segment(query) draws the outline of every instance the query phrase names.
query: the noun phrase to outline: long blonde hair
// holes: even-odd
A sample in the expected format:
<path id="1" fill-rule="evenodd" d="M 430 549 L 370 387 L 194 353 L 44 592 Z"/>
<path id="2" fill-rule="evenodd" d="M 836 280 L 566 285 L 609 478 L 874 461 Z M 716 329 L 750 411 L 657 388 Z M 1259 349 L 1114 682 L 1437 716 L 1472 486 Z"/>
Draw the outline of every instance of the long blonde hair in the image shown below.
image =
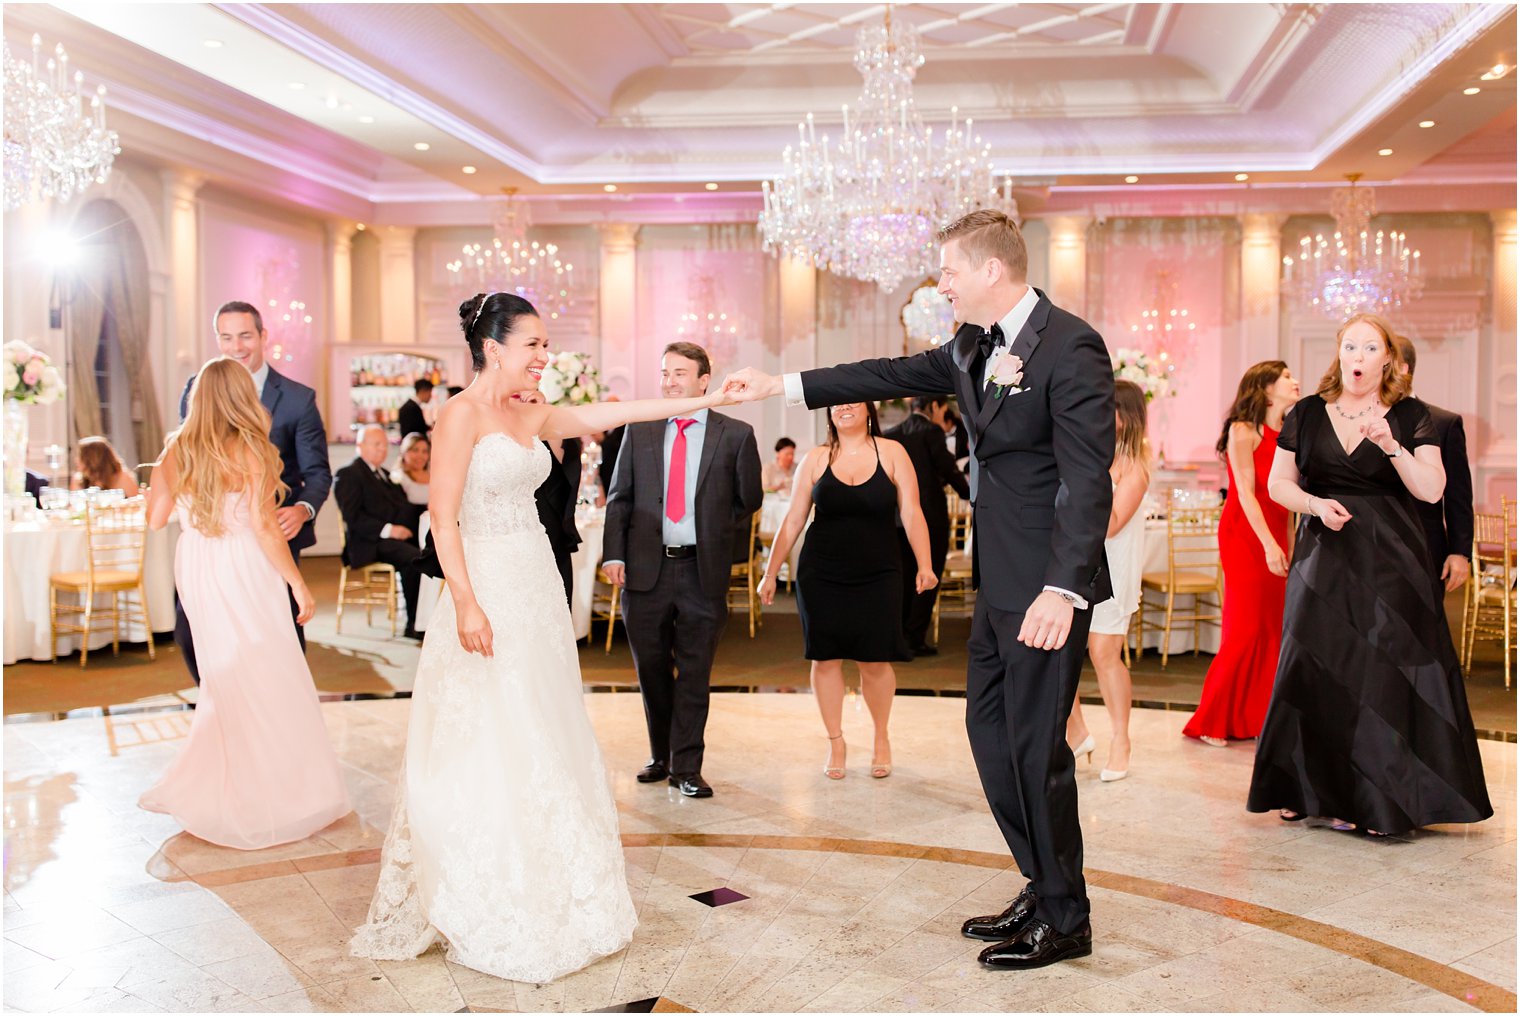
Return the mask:
<path id="1" fill-rule="evenodd" d="M 1119 379 L 1115 383 L 1115 403 L 1119 421 L 1116 437 L 1115 461 L 1124 460 L 1141 469 L 1146 478 L 1150 476 L 1151 456 L 1147 433 L 1148 403 L 1144 391 L 1136 383 Z"/>
<path id="2" fill-rule="evenodd" d="M 189 500 L 190 519 L 195 528 L 207 536 L 220 536 L 224 532 L 222 514 L 226 494 L 241 490 L 251 490 L 255 512 L 272 500 L 283 498 L 289 488 L 280 480 L 282 461 L 269 436 L 271 417 L 260 402 L 250 372 L 235 360 L 223 357 L 207 361 L 191 387 L 185 424 L 170 440 L 180 473 L 177 494 Z"/>

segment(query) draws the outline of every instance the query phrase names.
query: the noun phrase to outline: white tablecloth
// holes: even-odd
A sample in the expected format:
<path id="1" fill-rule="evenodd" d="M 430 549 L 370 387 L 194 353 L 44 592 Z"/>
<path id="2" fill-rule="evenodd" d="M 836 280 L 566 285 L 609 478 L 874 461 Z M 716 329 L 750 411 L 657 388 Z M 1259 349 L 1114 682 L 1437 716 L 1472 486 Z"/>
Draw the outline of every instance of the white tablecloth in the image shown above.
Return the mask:
<path id="1" fill-rule="evenodd" d="M 762 542 L 767 548 L 772 546 L 776 535 L 791 507 L 791 500 L 788 494 L 781 492 L 771 492 L 764 495 L 759 526 L 759 535 Z M 784 572 L 779 573 L 781 577 L 788 580 L 795 579 L 797 562 L 811 519 L 811 513 L 808 520 L 792 547 Z M 760 567 L 765 568 L 769 553 L 768 549 L 760 562 Z"/>
<path id="2" fill-rule="evenodd" d="M 1147 519 L 1145 524 L 1143 573 L 1165 572 L 1168 564 L 1167 539 L 1167 522 L 1163 519 Z M 1179 623 L 1173 630 L 1170 642 L 1170 654 L 1178 654 L 1193 651 L 1193 625 Z M 1143 605 L 1149 612 L 1147 616 L 1151 622 L 1164 622 L 1165 595 L 1153 590 L 1143 590 Z M 1200 648 L 1203 652 L 1217 653 L 1220 641 L 1220 627 L 1206 624 L 1201 627 Z M 1162 642 L 1162 632 L 1147 632 L 1144 639 L 1144 648 L 1160 650 Z M 1173 609 L 1184 612 L 1192 613 L 1193 596 L 1178 595 Z"/>
<path id="3" fill-rule="evenodd" d="M 4 664 L 11 664 L 23 659 L 50 660 L 49 579 L 55 573 L 87 570 L 87 535 L 83 523 L 8 523 L 4 531 Z M 172 521 L 165 529 L 148 532 L 144 561 L 144 580 L 151 626 L 155 632 L 172 631 L 175 623 L 173 564 L 179 523 Z M 147 634 L 139 624 L 123 627 L 123 641 L 146 642 Z M 110 645 L 109 626 L 91 636 L 91 651 Z M 59 657 L 76 651 L 78 638 L 71 636 L 59 639 Z M 97 602 L 108 605 L 110 597 L 102 595 Z"/>

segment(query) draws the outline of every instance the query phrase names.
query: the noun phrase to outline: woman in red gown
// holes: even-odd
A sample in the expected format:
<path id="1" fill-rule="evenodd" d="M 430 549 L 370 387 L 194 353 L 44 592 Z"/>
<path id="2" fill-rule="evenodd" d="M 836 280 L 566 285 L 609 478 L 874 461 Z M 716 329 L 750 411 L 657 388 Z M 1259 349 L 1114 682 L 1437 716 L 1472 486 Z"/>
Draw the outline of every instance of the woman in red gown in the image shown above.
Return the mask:
<path id="1" fill-rule="evenodd" d="M 1255 364 L 1245 372 L 1216 447 L 1229 469 L 1228 493 L 1218 532 L 1224 582 L 1221 646 L 1206 675 L 1198 708 L 1182 733 L 1221 748 L 1231 739 L 1255 739 L 1263 725 L 1278 664 L 1288 563 L 1288 512 L 1266 496 L 1267 481 L 1284 415 L 1300 397 L 1300 386 L 1282 360 Z"/>

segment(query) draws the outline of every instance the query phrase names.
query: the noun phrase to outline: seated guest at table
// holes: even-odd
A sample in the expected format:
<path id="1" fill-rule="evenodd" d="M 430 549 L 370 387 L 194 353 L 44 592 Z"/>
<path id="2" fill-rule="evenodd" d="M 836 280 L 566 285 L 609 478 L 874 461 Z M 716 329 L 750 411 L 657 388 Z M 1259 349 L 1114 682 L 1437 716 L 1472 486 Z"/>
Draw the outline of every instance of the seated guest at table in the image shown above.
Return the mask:
<path id="1" fill-rule="evenodd" d="M 1431 559 L 1433 579 L 1441 598 L 1463 585 L 1469 576 L 1474 524 L 1472 479 L 1468 461 L 1464 424 L 1461 415 L 1420 400 L 1427 407 L 1435 429 L 1447 480 L 1442 500 L 1434 504 L 1422 502 L 1417 503 L 1426 535 Z M 1402 365 L 1413 389 L 1417 354 L 1414 345 L 1406 336 L 1393 336 Z"/>
<path id="2" fill-rule="evenodd" d="M 335 474 L 334 493 L 346 530 L 343 560 L 351 568 L 359 568 L 379 561 L 394 566 L 398 571 L 406 607 L 405 637 L 420 640 L 422 636 L 415 626 L 420 578 L 419 559 L 422 555 L 416 533 L 420 515 L 418 506 L 410 502 L 401 486 L 393 482 L 383 467 L 389 448 L 386 430 L 378 424 L 369 424 L 361 430 L 357 458 Z"/>
<path id="3" fill-rule="evenodd" d="M 1114 782 L 1128 777 L 1131 747 L 1129 724 L 1132 690 L 1131 675 L 1123 661 L 1122 650 L 1134 612 L 1139 608 L 1142 594 L 1141 579 L 1144 566 L 1145 512 L 1140 509 L 1150 481 L 1150 451 L 1147 438 L 1147 400 L 1142 388 L 1130 381 L 1115 381 L 1116 440 L 1115 455 L 1110 471 L 1114 491 L 1104 548 L 1114 596 L 1095 605 L 1087 642 L 1102 697 L 1109 715 L 1111 735 L 1106 763 L 1100 772 L 1101 782 Z M 1066 737 L 1074 755 L 1086 754 L 1090 763 L 1094 745 L 1077 698 L 1068 717 Z"/>
<path id="4" fill-rule="evenodd" d="M 1317 393 L 1304 399 L 1285 417 L 1269 477 L 1269 497 L 1303 516 L 1288 575 L 1281 654 L 1267 714 L 1257 743 L 1247 811 L 1277 810 L 1285 822 L 1316 816 L 1336 818 L 1335 827 L 1379 835 L 1400 834 L 1426 825 L 1481 822 L 1493 814 L 1464 684 L 1441 599 L 1425 574 L 1430 564 L 1415 501 L 1439 502 L 1446 483 L 1434 427 L 1424 403 L 1406 397 L 1409 382 L 1399 367 L 1390 324 L 1377 315 L 1362 313 L 1351 317 L 1337 335 L 1338 358 L 1323 377 Z"/>
<path id="5" fill-rule="evenodd" d="M 774 602 L 777 574 L 816 504 L 816 513 L 797 566 L 797 607 L 803 630 L 805 657 L 812 662 L 811 681 L 829 742 L 826 778 L 837 780 L 845 776 L 846 746 L 842 734 L 843 661 L 856 661 L 861 675 L 862 694 L 876 730 L 871 775 L 880 780 L 893 770 L 887 725 L 896 685 L 892 662 L 912 659 L 902 628 L 903 567 L 914 567 L 916 593 L 932 588 L 939 579 L 931 563 L 928 532 L 920 505 L 913 464 L 902 444 L 883 439 L 873 402 L 835 405 L 827 410 L 828 443 L 808 452 L 797 472 L 790 508 L 778 532 L 758 592 L 766 606 Z M 907 532 L 913 561 L 903 561 L 897 551 L 897 521 L 900 516 Z"/>
<path id="6" fill-rule="evenodd" d="M 951 528 L 945 486 L 953 488 L 962 499 L 970 500 L 968 481 L 951 456 L 944 428 L 944 417 L 949 408 L 948 396 L 916 396 L 912 402 L 913 412 L 901 423 L 885 432 L 884 436 L 903 445 L 912 463 L 918 487 L 919 502 L 929 532 L 931 564 L 936 575 L 942 574 L 948 551 Z M 938 650 L 927 641 L 938 591 L 936 587 L 917 594 L 914 589 L 914 577 L 903 568 L 905 583 L 903 598 L 903 624 L 909 647 L 915 656 L 936 654 Z M 906 530 L 898 527 L 898 537 L 902 561 L 913 558 Z"/>
<path id="7" fill-rule="evenodd" d="M 1226 747 L 1228 739 L 1254 739 L 1261 731 L 1278 665 L 1290 542 L 1288 511 L 1265 494 L 1284 416 L 1300 398 L 1300 385 L 1282 360 L 1254 364 L 1243 376 L 1215 449 L 1228 466 L 1229 484 L 1218 534 L 1224 593 L 1220 647 L 1207 672 L 1197 708 L 1182 733 L 1216 747 Z"/>
<path id="8" fill-rule="evenodd" d="M 775 455 L 773 460 L 762 467 L 762 488 L 766 492 L 790 491 L 796 464 L 796 443 L 788 437 L 781 437 L 774 446 Z"/>
<path id="9" fill-rule="evenodd" d="M 40 506 L 41 502 L 41 492 L 44 487 L 49 486 L 49 478 L 29 469 L 25 469 L 24 492 L 34 498 Z"/>
<path id="10" fill-rule="evenodd" d="M 571 601 L 573 585 L 572 556 L 582 541 L 574 519 L 581 477 L 581 440 L 577 438 L 541 441 L 549 450 L 554 460 L 548 475 L 535 492 L 535 500 L 540 520 L 546 532 L 564 584 L 567 602 Z M 538 390 L 528 390 L 515 396 L 519 401 L 541 404 L 546 402 L 545 396 Z"/>
<path id="11" fill-rule="evenodd" d="M 153 473 L 147 503 L 149 528 L 162 529 L 177 510 L 182 523 L 175 556 L 175 579 L 183 609 L 199 634 L 200 697 L 185 745 L 161 779 L 139 799 L 140 807 L 173 816 L 190 834 L 221 846 L 252 850 L 305 839 L 352 810 L 321 712 L 313 680 L 291 621 L 287 597 L 296 598 L 298 623 L 306 623 L 314 613 L 314 600 L 297 567 L 275 514 L 283 491 L 281 457 L 269 438 L 270 421 L 247 369 L 225 357 L 205 364 L 192 387 L 184 426 L 170 437 Z"/>
<path id="12" fill-rule="evenodd" d="M 430 380 L 423 378 L 416 381 L 414 385 L 414 397 L 405 401 L 399 408 L 397 418 L 400 432 L 403 438 L 415 432 L 426 436 L 431 430 L 424 413 L 423 405 L 429 403 L 433 396 L 434 385 Z"/>
<path id="13" fill-rule="evenodd" d="M 419 432 L 411 432 L 402 439 L 397 465 L 391 472 L 391 479 L 403 489 L 409 502 L 426 510 L 428 506 L 430 478 L 430 443 L 427 436 Z"/>
<path id="14" fill-rule="evenodd" d="M 103 490 L 122 490 L 127 497 L 137 496 L 138 485 L 132 473 L 126 469 L 119 455 L 105 437 L 93 436 L 80 439 L 76 451 L 76 470 L 70 482 L 71 490 L 81 490 L 93 487 Z"/>

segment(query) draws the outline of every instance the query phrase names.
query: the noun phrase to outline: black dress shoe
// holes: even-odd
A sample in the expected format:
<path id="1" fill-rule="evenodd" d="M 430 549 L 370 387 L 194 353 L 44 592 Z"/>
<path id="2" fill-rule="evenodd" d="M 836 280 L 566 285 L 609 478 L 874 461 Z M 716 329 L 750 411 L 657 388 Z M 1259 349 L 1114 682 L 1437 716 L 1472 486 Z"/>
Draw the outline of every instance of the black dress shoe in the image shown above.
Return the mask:
<path id="1" fill-rule="evenodd" d="M 677 787 L 684 796 L 696 798 L 709 798 L 713 796 L 713 789 L 700 774 L 691 774 L 683 776 L 669 775 L 669 783 Z"/>
<path id="2" fill-rule="evenodd" d="M 661 762 L 651 760 L 636 776 L 636 780 L 641 783 L 656 783 L 666 780 L 669 775 L 667 766 Z"/>
<path id="3" fill-rule="evenodd" d="M 1011 938 L 1033 919 L 1038 901 L 1031 883 L 1018 895 L 1001 914 L 970 918 L 962 924 L 962 936 L 984 941 L 1002 942 Z"/>
<path id="4" fill-rule="evenodd" d="M 1092 939 L 1090 923 L 1085 921 L 1073 934 L 1062 934 L 1044 921 L 1036 919 L 1031 921 L 1016 935 L 1007 941 L 984 949 L 978 957 L 982 965 L 997 969 L 1032 969 L 1046 966 L 1068 959 L 1090 955 L 1092 951 Z"/>
<path id="5" fill-rule="evenodd" d="M 922 656 L 934 656 L 938 654 L 938 650 L 936 646 L 925 644 L 923 645 L 911 647 L 911 650 L 915 657 Z"/>
<path id="6" fill-rule="evenodd" d="M 414 628 L 406 628 L 403 632 L 403 637 L 412 640 L 419 642 L 424 640 L 425 633 Z"/>

